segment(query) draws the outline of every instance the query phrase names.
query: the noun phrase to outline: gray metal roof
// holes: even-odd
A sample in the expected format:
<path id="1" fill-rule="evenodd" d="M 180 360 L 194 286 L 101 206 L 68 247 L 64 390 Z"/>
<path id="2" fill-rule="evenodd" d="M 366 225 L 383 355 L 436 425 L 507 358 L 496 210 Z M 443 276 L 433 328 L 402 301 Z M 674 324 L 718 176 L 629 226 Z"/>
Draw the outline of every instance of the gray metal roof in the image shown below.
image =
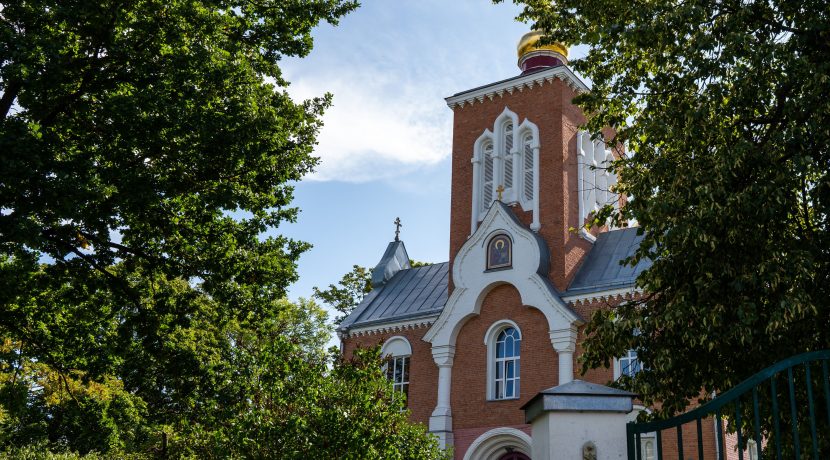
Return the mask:
<path id="1" fill-rule="evenodd" d="M 637 235 L 638 227 L 621 229 L 600 233 L 569 287 L 563 296 L 633 286 L 638 274 L 652 265 L 650 260 L 641 260 L 636 266 L 622 265 L 621 261 L 635 253 L 644 235 Z"/>
<path id="2" fill-rule="evenodd" d="M 372 290 L 355 309 L 341 324 L 340 329 L 345 329 L 416 318 L 426 316 L 432 316 L 440 314 L 448 298 L 448 275 L 449 263 L 445 262 L 416 268 L 403 269 L 394 274 L 385 284 Z"/>

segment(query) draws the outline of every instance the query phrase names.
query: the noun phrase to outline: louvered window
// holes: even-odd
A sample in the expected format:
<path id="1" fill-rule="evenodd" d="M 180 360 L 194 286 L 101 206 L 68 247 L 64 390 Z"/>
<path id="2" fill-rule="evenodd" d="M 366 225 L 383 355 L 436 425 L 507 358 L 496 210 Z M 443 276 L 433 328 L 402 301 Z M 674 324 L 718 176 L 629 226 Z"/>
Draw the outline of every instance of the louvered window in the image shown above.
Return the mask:
<path id="1" fill-rule="evenodd" d="M 522 155 L 523 163 L 523 197 L 525 201 L 529 201 L 533 200 L 533 195 L 534 185 L 533 180 L 534 176 L 533 172 L 534 168 L 534 161 L 532 145 L 532 136 L 526 135 L 523 141 L 523 151 Z"/>
<path id="2" fill-rule="evenodd" d="M 483 157 L 483 162 L 482 193 L 480 199 L 482 215 L 484 214 L 489 207 L 493 199 L 494 181 L 494 167 L 493 146 L 492 142 L 488 142 L 482 147 Z"/>
<path id="3" fill-rule="evenodd" d="M 512 154 L 513 146 L 513 123 L 506 123 L 504 131 L 504 168 L 504 184 L 505 189 L 511 189 L 513 185 L 513 158 Z"/>

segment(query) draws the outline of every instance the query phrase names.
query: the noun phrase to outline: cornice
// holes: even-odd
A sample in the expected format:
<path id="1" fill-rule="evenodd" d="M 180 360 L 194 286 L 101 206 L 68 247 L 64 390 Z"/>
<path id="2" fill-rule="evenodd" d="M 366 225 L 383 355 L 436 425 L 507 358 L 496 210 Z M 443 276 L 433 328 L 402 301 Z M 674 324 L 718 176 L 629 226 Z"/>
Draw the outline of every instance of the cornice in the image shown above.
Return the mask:
<path id="1" fill-rule="evenodd" d="M 483 102 L 485 98 L 491 100 L 497 97 L 503 97 L 505 93 L 510 94 L 517 91 L 521 92 L 526 88 L 531 88 L 544 85 L 547 81 L 550 85 L 556 79 L 561 80 L 578 93 L 590 91 L 588 87 L 566 66 L 562 65 L 541 71 L 495 83 L 445 98 L 447 104 L 451 109 L 468 105 L 472 105 L 476 102 Z"/>
<path id="2" fill-rule="evenodd" d="M 631 287 L 622 288 L 571 295 L 564 295 L 561 297 L 563 301 L 572 306 L 581 304 L 586 305 L 598 301 L 618 300 L 618 301 L 635 299 L 643 293 L 642 289 Z"/>
<path id="3" fill-rule="evenodd" d="M 415 329 L 425 327 L 430 327 L 439 315 L 430 315 L 432 316 L 423 317 L 402 321 L 372 325 L 363 327 L 359 327 L 337 331 L 341 339 L 389 333 Z"/>

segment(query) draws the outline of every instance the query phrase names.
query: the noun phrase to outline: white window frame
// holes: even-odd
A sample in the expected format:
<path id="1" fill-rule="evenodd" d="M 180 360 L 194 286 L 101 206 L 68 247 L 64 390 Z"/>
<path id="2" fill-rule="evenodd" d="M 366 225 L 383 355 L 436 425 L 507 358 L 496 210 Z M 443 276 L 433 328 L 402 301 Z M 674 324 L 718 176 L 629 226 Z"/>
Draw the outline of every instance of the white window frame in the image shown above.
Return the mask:
<path id="1" fill-rule="evenodd" d="M 389 365 L 393 366 L 391 370 L 393 377 L 391 380 L 393 384 L 394 394 L 401 392 L 408 396 L 408 388 L 412 378 L 407 373 L 407 367 L 411 367 L 411 360 L 412 350 L 411 345 L 405 337 L 401 336 L 395 336 L 386 340 L 381 349 L 381 356 L 386 360 L 383 369 L 388 378 Z M 401 382 L 395 381 L 396 370 L 401 365 Z"/>
<path id="2" fill-rule="evenodd" d="M 474 141 L 472 158 L 473 168 L 472 193 L 471 233 L 472 235 L 487 213 L 493 201 L 498 198 L 497 189 L 499 185 L 504 185 L 505 189 L 502 194 L 502 201 L 507 204 L 519 204 L 524 211 L 533 211 L 532 231 L 538 232 L 541 226 L 539 215 L 539 130 L 537 126 L 526 119 L 520 124 L 516 114 L 505 107 L 504 111 L 495 120 L 492 130 L 488 128 Z M 525 173 L 525 138 L 531 137 L 531 151 L 533 167 L 533 198 L 528 200 L 524 193 Z M 493 171 L 493 181 L 489 194 L 485 193 L 484 178 L 488 160 L 483 149 L 489 142 L 493 145 L 492 167 Z M 508 157 L 512 165 L 511 184 L 508 188 L 505 179 L 505 161 Z M 506 129 L 508 125 L 512 126 L 512 148 L 508 152 L 506 146 Z"/>
<path id="3" fill-rule="evenodd" d="M 504 319 L 496 322 L 490 326 L 485 334 L 484 340 L 487 350 L 487 401 L 497 401 L 519 399 L 521 394 L 521 342 L 519 347 L 520 351 L 518 356 L 510 359 L 515 360 L 515 365 L 518 370 L 514 379 L 514 395 L 509 397 L 499 397 L 496 393 L 496 373 L 497 365 L 505 361 L 496 357 L 496 350 L 497 340 L 502 331 L 511 328 L 515 329 L 518 335 L 518 340 L 522 342 L 522 332 L 518 325 L 514 322 L 508 319 Z"/>
<path id="4" fill-rule="evenodd" d="M 632 361 L 636 360 L 639 364 L 639 367 L 635 373 L 642 371 L 642 362 L 640 361 L 636 350 L 632 349 L 628 349 L 625 356 L 619 357 L 614 359 L 614 379 L 616 380 L 620 378 L 623 374 L 622 370 L 623 366 L 623 361 Z M 633 352 L 636 356 L 630 356 Z"/>

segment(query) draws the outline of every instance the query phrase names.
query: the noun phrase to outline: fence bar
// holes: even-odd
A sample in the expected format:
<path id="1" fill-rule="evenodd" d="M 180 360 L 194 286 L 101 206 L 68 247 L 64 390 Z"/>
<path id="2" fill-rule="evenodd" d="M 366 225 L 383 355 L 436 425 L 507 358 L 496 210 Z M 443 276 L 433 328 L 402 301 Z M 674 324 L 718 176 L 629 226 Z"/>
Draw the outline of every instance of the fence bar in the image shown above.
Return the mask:
<path id="1" fill-rule="evenodd" d="M 826 360 L 822 360 L 822 375 L 823 385 L 825 397 L 826 409 L 828 419 L 828 423 L 830 426 L 830 376 L 828 376 L 828 364 Z"/>
<path id="2" fill-rule="evenodd" d="M 795 459 L 800 460 L 800 442 L 798 429 L 797 414 L 793 376 L 793 372 L 792 367 L 787 369 L 788 384 L 791 414 L 791 423 L 794 439 L 793 439 Z"/>
<path id="3" fill-rule="evenodd" d="M 657 456 L 657 460 L 661 460 L 663 459 L 662 450 L 662 430 L 657 430 L 656 433 Z"/>
<path id="4" fill-rule="evenodd" d="M 754 423 L 754 431 L 756 444 L 756 448 L 758 452 L 758 458 L 762 458 L 762 440 L 760 430 L 760 414 L 758 398 L 758 392 L 757 387 L 754 387 L 752 391 L 753 401 Z"/>
<path id="5" fill-rule="evenodd" d="M 627 441 L 627 459 L 630 460 L 634 459 L 636 455 L 635 453 L 634 440 L 634 426 L 633 422 L 626 423 Z"/>
<path id="6" fill-rule="evenodd" d="M 696 419 L 697 428 L 698 460 L 704 460 L 703 447 L 702 430 L 702 426 L 701 419 L 699 418 Z"/>
<path id="7" fill-rule="evenodd" d="M 679 460 L 683 460 L 684 455 L 683 448 L 682 424 L 681 424 L 677 426 L 677 440 L 678 454 L 678 458 Z"/>
<path id="8" fill-rule="evenodd" d="M 741 405 L 740 396 L 735 400 L 736 430 L 737 438 L 738 454 L 739 460 L 743 460 L 743 451 L 742 444 L 743 446 L 742 430 Z"/>
<path id="9" fill-rule="evenodd" d="M 805 371 L 807 390 L 809 414 L 813 456 L 814 460 L 819 460 L 818 451 L 818 440 L 817 435 L 815 414 L 812 385 L 810 364 L 809 362 L 805 364 Z"/>
<path id="10" fill-rule="evenodd" d="M 776 456 L 777 460 L 782 460 L 780 429 L 780 420 L 778 403 L 776 379 L 777 374 L 772 376 L 771 383 L 772 410 L 772 414 L 774 422 L 774 427 L 776 450 Z"/>
<path id="11" fill-rule="evenodd" d="M 716 418 L 716 433 L 717 437 L 716 444 L 720 446 L 720 449 L 718 449 L 718 460 L 725 460 L 724 451 L 725 451 L 724 446 L 723 426 L 722 417 L 720 409 L 718 409 L 715 414 Z"/>

